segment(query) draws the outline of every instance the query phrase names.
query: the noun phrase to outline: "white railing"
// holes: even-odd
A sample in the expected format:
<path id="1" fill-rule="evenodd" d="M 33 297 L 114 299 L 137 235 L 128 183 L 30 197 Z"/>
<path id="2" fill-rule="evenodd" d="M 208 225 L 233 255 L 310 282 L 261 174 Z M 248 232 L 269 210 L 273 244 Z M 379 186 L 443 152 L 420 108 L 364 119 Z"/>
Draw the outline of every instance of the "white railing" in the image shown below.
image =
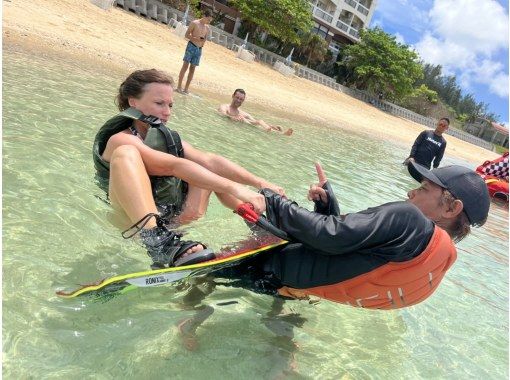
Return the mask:
<path id="1" fill-rule="evenodd" d="M 356 1 L 352 0 L 344 0 L 345 2 L 346 3 L 353 7 L 355 9 L 356 9 L 357 3 Z"/>
<path id="2" fill-rule="evenodd" d="M 348 32 L 350 26 L 344 22 L 340 20 L 338 20 L 336 24 L 337 27 L 341 30 Z"/>
<path id="3" fill-rule="evenodd" d="M 349 34 L 355 37 L 355 38 L 359 38 L 359 34 L 358 30 L 355 29 L 351 27 L 349 30 Z"/>
<path id="4" fill-rule="evenodd" d="M 367 16 L 369 12 L 369 9 L 362 4 L 357 2 L 358 1 L 350 0 L 344 0 L 345 2 L 346 3 L 359 12 L 364 15 Z"/>
<path id="5" fill-rule="evenodd" d="M 366 16 L 368 15 L 369 11 L 370 10 L 361 4 L 359 4 L 357 8 L 358 11 Z"/>
<path id="6" fill-rule="evenodd" d="M 322 19 L 331 24 L 333 20 L 333 16 L 324 10 L 318 7 L 314 7 L 314 11 L 313 14 L 318 17 Z"/>
<path id="7" fill-rule="evenodd" d="M 340 20 L 338 20 L 336 24 L 337 28 L 338 28 L 349 34 L 357 39 L 359 39 L 359 31 L 351 26 Z"/>

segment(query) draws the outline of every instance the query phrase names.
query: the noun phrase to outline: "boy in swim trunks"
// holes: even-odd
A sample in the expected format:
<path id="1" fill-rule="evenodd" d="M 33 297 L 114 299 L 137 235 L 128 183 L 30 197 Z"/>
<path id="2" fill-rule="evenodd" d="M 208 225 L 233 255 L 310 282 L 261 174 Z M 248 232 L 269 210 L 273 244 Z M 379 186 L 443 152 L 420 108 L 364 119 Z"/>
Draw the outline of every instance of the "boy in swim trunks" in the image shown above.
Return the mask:
<path id="1" fill-rule="evenodd" d="M 187 95 L 189 92 L 189 86 L 193 78 L 195 69 L 199 64 L 203 46 L 210 31 L 209 25 L 212 20 L 212 14 L 211 10 L 207 9 L 204 12 L 204 17 L 191 23 L 186 32 L 185 37 L 189 40 L 187 44 L 182 66 L 179 75 L 177 92 Z M 182 89 L 182 82 L 185 74 L 189 67 L 189 70 L 187 80 L 184 89 Z"/>

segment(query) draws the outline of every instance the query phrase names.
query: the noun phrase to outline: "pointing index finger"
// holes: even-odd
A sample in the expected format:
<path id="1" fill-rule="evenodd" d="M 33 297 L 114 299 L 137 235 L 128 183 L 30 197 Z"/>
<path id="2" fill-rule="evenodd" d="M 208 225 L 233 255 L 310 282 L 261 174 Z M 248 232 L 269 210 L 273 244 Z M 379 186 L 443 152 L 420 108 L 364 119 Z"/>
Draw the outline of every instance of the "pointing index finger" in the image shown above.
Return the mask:
<path id="1" fill-rule="evenodd" d="M 315 166 L 318 176 L 319 180 L 319 183 L 322 187 L 323 184 L 327 182 L 327 178 L 319 162 L 317 162 L 316 161 Z"/>

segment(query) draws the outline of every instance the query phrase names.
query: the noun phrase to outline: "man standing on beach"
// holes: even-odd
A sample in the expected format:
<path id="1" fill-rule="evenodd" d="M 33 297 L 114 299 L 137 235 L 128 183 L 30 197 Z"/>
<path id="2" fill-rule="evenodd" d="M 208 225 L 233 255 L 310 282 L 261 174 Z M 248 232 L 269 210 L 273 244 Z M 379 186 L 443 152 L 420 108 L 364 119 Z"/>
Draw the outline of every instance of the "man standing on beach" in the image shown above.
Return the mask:
<path id="1" fill-rule="evenodd" d="M 416 173 L 412 166 L 409 165 L 410 162 L 415 162 L 429 169 L 431 168 L 431 164 L 433 160 L 433 168 L 437 168 L 442 160 L 446 146 L 446 141 L 442 135 L 444 133 L 448 130 L 450 122 L 448 118 L 444 117 L 439 120 L 439 121 L 434 131 L 428 130 L 421 132 L 413 144 L 410 155 L 402 164 L 409 166 L 408 167 L 410 173 L 416 180 Z"/>
<path id="2" fill-rule="evenodd" d="M 262 127 L 265 131 L 269 132 L 272 131 L 279 132 L 287 136 L 292 135 L 294 129 L 290 128 L 284 132 L 281 126 L 273 125 L 267 123 L 260 119 L 258 120 L 254 118 L 246 112 L 240 110 L 240 106 L 242 105 L 244 101 L 246 96 L 246 92 L 242 89 L 236 89 L 232 96 L 232 102 L 229 104 L 224 104 L 219 106 L 218 111 L 222 114 L 229 117 L 232 121 L 244 122 L 248 124 Z"/>
<path id="3" fill-rule="evenodd" d="M 195 20 L 191 23 L 186 32 L 185 37 L 189 40 L 187 44 L 182 66 L 179 75 L 177 92 L 186 95 L 189 93 L 189 86 L 193 78 L 195 69 L 199 64 L 202 52 L 202 49 L 210 32 L 210 27 L 209 25 L 212 20 L 212 10 L 206 9 L 202 18 L 198 20 Z M 182 89 L 182 82 L 185 74 L 189 67 L 189 70 L 186 83 L 184 89 Z"/>

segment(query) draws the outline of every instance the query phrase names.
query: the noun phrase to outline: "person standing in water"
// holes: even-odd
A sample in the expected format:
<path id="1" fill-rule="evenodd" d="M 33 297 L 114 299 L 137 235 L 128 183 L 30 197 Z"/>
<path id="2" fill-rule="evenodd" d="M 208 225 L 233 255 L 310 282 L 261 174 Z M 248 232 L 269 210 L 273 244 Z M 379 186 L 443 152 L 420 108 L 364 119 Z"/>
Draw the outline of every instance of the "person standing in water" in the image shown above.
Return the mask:
<path id="1" fill-rule="evenodd" d="M 256 119 L 252 116 L 246 112 L 240 109 L 246 97 L 246 92 L 242 89 L 236 89 L 232 96 L 232 100 L 230 104 L 224 104 L 219 106 L 218 111 L 222 114 L 229 117 L 233 121 L 243 122 L 248 124 L 262 127 L 265 131 L 269 132 L 273 131 L 281 133 L 288 136 L 292 135 L 294 129 L 290 128 L 284 132 L 282 127 L 275 125 L 268 124 L 264 120 L 260 119 Z"/>
<path id="2" fill-rule="evenodd" d="M 212 10 L 206 9 L 202 18 L 198 20 L 194 20 L 190 25 L 186 31 L 185 38 L 189 40 L 186 48 L 182 66 L 179 74 L 177 92 L 185 95 L 189 94 L 189 87 L 194 75 L 195 69 L 199 64 L 202 52 L 202 49 L 210 32 L 210 27 L 209 25 L 212 20 Z M 185 74 L 188 69 L 189 69 L 186 83 L 183 90 L 182 84 Z"/>
<path id="3" fill-rule="evenodd" d="M 440 119 L 434 131 L 428 130 L 421 132 L 413 144 L 410 155 L 403 163 L 403 164 L 408 166 L 408 170 L 412 177 L 416 179 L 419 176 L 414 169 L 409 163 L 414 162 L 423 166 L 429 170 L 433 161 L 433 168 L 437 168 L 442 160 L 446 146 L 446 141 L 442 135 L 448 130 L 450 122 L 448 118 L 445 117 Z"/>

